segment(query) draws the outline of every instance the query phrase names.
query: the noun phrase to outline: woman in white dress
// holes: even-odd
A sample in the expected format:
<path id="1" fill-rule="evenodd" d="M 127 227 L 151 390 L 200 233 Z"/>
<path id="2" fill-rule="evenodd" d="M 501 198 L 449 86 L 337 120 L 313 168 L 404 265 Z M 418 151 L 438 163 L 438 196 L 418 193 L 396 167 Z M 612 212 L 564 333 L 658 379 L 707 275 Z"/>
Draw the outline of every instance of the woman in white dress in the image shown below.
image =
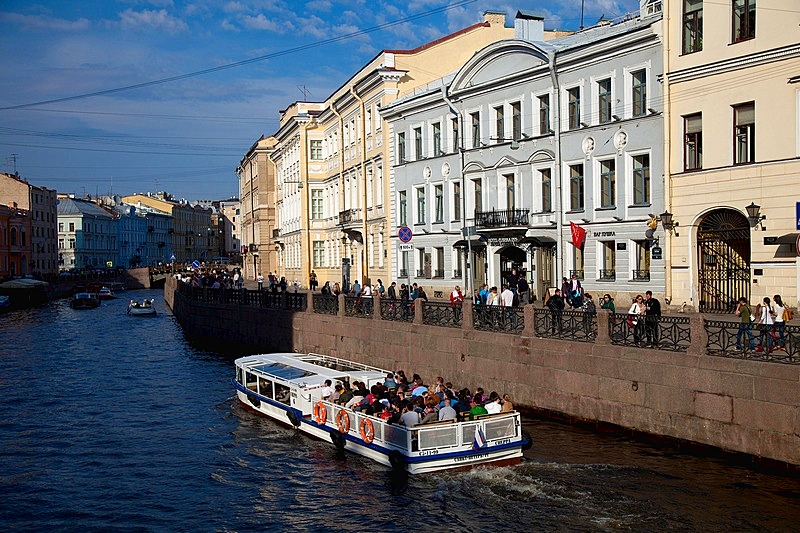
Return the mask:
<path id="1" fill-rule="evenodd" d="M 759 328 L 761 332 L 759 339 L 760 345 L 757 347 L 756 352 L 762 352 L 766 351 L 768 353 L 772 351 L 772 332 L 774 321 L 773 313 L 770 300 L 767 296 L 763 300 L 758 319 Z"/>
<path id="2" fill-rule="evenodd" d="M 637 295 L 632 304 L 628 312 L 629 317 L 628 322 L 629 326 L 633 329 L 634 342 L 638 345 L 641 341 L 644 331 L 644 318 L 646 310 L 643 296 Z"/>

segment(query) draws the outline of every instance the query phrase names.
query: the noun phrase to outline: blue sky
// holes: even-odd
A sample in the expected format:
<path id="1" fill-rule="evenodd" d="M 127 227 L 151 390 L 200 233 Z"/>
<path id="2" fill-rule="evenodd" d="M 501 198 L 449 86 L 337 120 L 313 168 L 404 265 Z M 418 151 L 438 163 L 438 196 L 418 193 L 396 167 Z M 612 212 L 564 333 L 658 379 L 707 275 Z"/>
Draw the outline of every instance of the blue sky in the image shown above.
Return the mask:
<path id="1" fill-rule="evenodd" d="M 29 182 L 77 195 L 118 194 L 163 190 L 187 199 L 222 199 L 239 194 L 235 168 L 246 151 L 261 135 L 269 135 L 278 128 L 278 112 L 307 94 L 310 101 L 321 101 L 382 49 L 410 49 L 482 20 L 483 11 L 505 11 L 510 22 L 519 9 L 544 15 L 546 29 L 578 29 L 582 0 L 498 0 L 346 0 L 274 0 L 191 1 L 169 0 L 45 0 L 40 2 L 4 0 L 0 3 L 0 139 L 0 160 L 6 173 L 15 170 Z M 602 16 L 608 20 L 638 9 L 638 0 L 585 0 L 584 26 L 591 26 Z M 224 67 L 241 62 L 245 64 L 163 83 L 152 82 Z M 331 44 L 322 41 L 353 34 Z"/>

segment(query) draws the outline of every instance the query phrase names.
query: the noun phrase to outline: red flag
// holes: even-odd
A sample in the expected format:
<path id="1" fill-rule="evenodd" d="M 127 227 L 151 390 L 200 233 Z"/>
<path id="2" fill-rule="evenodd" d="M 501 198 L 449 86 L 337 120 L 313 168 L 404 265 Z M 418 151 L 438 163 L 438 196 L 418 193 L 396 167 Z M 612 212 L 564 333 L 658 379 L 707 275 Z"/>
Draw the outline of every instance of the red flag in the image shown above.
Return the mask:
<path id="1" fill-rule="evenodd" d="M 573 245 L 578 248 L 582 247 L 585 239 L 586 231 L 581 227 L 577 225 L 573 222 L 570 222 L 570 227 Z"/>

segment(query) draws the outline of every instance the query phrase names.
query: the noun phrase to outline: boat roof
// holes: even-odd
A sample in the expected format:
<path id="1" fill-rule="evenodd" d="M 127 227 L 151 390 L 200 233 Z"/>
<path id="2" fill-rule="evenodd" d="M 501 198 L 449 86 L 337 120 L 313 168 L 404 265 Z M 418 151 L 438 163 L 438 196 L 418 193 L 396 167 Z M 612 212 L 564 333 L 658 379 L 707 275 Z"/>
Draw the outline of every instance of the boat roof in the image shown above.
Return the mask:
<path id="1" fill-rule="evenodd" d="M 388 371 L 367 365 L 321 354 L 274 353 L 255 355 L 241 358 L 236 360 L 236 365 L 244 368 L 253 373 L 277 379 L 301 387 L 313 387 L 323 385 L 327 378 L 334 382 L 343 378 L 356 379 L 368 382 L 384 379 Z"/>
<path id="2" fill-rule="evenodd" d="M 94 298 L 95 295 L 93 293 L 85 292 L 78 292 L 80 293 L 75 293 L 74 298 Z"/>

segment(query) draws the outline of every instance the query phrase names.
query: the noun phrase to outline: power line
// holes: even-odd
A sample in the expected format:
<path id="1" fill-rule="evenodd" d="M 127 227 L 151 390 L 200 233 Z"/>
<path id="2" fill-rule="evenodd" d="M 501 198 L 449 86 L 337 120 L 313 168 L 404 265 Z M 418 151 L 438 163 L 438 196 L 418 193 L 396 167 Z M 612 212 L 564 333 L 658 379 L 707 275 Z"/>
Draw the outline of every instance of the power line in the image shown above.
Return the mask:
<path id="1" fill-rule="evenodd" d="M 369 28 L 348 33 L 338 36 L 248 59 L 193 72 L 126 86 L 59 98 L 4 107 L 0 107 L 0 111 L 20 109 L 88 98 L 148 87 L 182 80 L 222 71 L 306 50 L 376 32 L 391 27 L 427 17 L 431 15 L 444 12 L 476 2 L 478 0 L 463 0 L 451 4 L 382 24 Z"/>

